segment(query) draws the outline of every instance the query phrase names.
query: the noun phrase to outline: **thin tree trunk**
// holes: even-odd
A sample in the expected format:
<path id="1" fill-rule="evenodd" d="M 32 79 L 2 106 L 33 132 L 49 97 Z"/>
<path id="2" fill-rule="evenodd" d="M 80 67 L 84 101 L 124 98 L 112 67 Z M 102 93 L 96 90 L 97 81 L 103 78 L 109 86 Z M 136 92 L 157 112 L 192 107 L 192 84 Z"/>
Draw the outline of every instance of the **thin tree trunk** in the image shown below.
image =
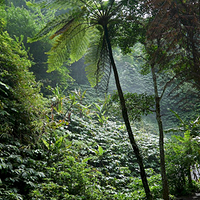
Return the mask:
<path id="1" fill-rule="evenodd" d="M 158 92 L 157 84 L 157 80 L 155 71 L 154 64 L 152 64 L 151 67 L 152 74 L 154 86 L 155 99 L 156 105 L 156 117 L 159 129 L 159 141 L 160 157 L 160 161 L 161 173 L 162 179 L 163 195 L 163 199 L 165 200 L 169 200 L 169 195 L 168 182 L 166 174 L 165 163 L 164 143 L 164 134 L 162 121 L 161 117 L 160 106 L 160 98 Z"/>
<path id="2" fill-rule="evenodd" d="M 192 179 L 190 166 L 189 165 L 187 171 L 188 175 L 188 179 L 189 187 L 191 187 L 192 189 L 193 184 L 192 183 Z"/>
<path id="3" fill-rule="evenodd" d="M 118 92 L 122 109 L 122 115 L 124 120 L 131 144 L 137 159 L 140 169 L 140 174 L 145 192 L 148 200 L 152 200 L 152 196 L 149 187 L 143 163 L 143 160 L 138 147 L 134 138 L 130 124 L 126 106 L 124 97 L 120 83 L 118 74 L 117 70 L 113 56 L 112 49 L 109 37 L 107 26 L 104 26 L 104 30 L 107 43 L 109 52 L 109 55 L 111 62 L 112 67 L 114 74 L 116 85 Z"/>

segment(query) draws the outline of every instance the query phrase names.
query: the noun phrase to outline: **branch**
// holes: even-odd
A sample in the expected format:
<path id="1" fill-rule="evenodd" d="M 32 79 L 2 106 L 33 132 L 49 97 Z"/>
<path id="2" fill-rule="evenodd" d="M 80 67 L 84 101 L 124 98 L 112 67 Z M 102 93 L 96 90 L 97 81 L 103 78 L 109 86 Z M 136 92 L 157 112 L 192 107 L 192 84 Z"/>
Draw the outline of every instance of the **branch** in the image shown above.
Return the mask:
<path id="1" fill-rule="evenodd" d="M 141 55 L 139 56 L 134 56 L 134 58 L 141 58 L 146 61 L 147 61 L 149 60 L 145 58 Z"/>
<path id="2" fill-rule="evenodd" d="M 163 91 L 160 97 L 161 100 L 163 96 L 167 87 L 169 87 L 167 86 L 171 84 L 171 83 L 177 76 L 176 75 L 166 83 L 163 89 Z"/>

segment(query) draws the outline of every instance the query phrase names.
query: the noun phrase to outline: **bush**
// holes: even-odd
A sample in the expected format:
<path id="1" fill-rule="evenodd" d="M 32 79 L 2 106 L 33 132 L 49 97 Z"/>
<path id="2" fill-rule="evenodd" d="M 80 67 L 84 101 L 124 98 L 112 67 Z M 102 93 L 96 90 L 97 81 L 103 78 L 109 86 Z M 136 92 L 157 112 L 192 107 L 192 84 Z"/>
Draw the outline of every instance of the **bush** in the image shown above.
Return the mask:
<path id="1" fill-rule="evenodd" d="M 200 125 L 199 127 L 200 121 L 198 117 L 195 121 L 188 122 L 184 121 L 175 113 L 177 118 L 181 121 L 180 126 L 176 129 L 171 129 L 167 131 L 179 132 L 179 135 L 174 135 L 166 147 L 166 162 L 167 162 L 166 166 L 169 182 L 170 190 L 172 194 L 183 195 L 194 192 L 197 188 L 196 187 L 197 185 L 193 179 L 192 181 L 192 173 L 196 172 L 192 169 L 198 168 L 200 161 L 200 156 L 199 151 L 200 153 L 199 140 L 199 131 Z M 184 136 L 180 136 L 183 132 Z M 199 174 L 196 175 L 199 176 Z"/>
<path id="2" fill-rule="evenodd" d="M 16 137 L 24 140 L 29 140 L 33 132 L 39 131 L 42 125 L 41 116 L 44 109 L 45 100 L 40 93 L 40 85 L 36 82 L 33 74 L 29 70 L 31 63 L 28 59 L 26 50 L 24 50 L 23 46 L 19 40 L 16 41 L 9 36 L 5 31 L 0 34 L 0 51 L 5 53 L 0 54 L 0 116 L 0 133 L 7 133 L 11 134 Z"/>

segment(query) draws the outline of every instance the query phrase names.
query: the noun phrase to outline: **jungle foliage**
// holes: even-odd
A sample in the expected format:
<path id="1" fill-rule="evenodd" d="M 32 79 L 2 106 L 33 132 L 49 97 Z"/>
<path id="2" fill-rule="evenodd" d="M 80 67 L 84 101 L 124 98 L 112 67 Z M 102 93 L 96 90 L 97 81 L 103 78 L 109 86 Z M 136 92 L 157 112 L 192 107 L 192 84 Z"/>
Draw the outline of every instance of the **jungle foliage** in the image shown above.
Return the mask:
<path id="1" fill-rule="evenodd" d="M 55 15 L 55 11 L 45 10 L 40 9 L 42 8 L 37 8 L 31 9 L 33 8 L 27 6 L 25 1 L 18 1 L 20 2 L 15 1 L 13 2 L 8 0 L 6 3 L 7 6 L 5 8 L 0 14 L 1 17 L 5 19 L 6 22 L 4 28 L 10 35 L 13 38 L 17 37 L 19 38 L 23 37 L 22 41 L 24 46 L 27 51 L 28 58 L 31 60 L 32 64 L 29 71 L 32 71 L 36 77 L 36 80 L 41 83 L 42 83 L 41 88 L 44 95 L 50 94 L 46 87 L 49 85 L 55 87 L 57 83 L 65 87 L 69 84 L 73 79 L 69 75 L 69 70 L 65 67 L 60 68 L 54 72 L 48 73 L 47 71 L 48 67 L 46 62 L 47 58 L 46 52 L 50 49 L 51 43 L 47 40 L 42 40 L 31 44 L 27 42 L 28 37 L 33 37 L 44 25 L 47 21 L 52 19 Z"/>
<path id="2" fill-rule="evenodd" d="M 37 132 L 37 126 L 38 128 L 42 125 L 39 117 L 43 112 L 45 100 L 40 92 L 40 84 L 35 81 L 35 77 L 32 72 L 28 71 L 31 65 L 31 62 L 28 58 L 27 53 L 22 43 L 22 38 L 12 39 L 7 32 L 1 31 L 0 40 L 0 51 L 3 52 L 0 56 L 0 114 L 1 112 L 0 124 L 1 132 L 8 134 L 8 133 L 17 138 L 21 138 L 23 140 L 33 140 L 31 135 L 35 132 Z"/>
<path id="3" fill-rule="evenodd" d="M 71 79 L 69 69 L 74 72 L 72 67 L 68 67 L 64 64 L 57 72 L 46 73 L 47 68 L 45 52 L 49 50 L 50 44 L 48 38 L 29 44 L 26 39 L 35 35 L 47 21 L 54 19 L 56 26 L 59 18 L 54 10 L 47 10 L 36 7 L 28 7 L 24 0 L 10 1 L 0 1 L 0 165 L 0 199 L 4 200 L 49 199 L 58 199 L 91 200 L 95 199 L 128 200 L 146 199 L 146 195 L 140 175 L 140 169 L 137 163 L 137 157 L 134 155 L 120 111 L 119 96 L 112 91 L 116 89 L 111 75 L 109 94 L 97 96 L 86 80 L 82 80 L 69 87 L 67 82 Z M 148 9 L 154 6 L 158 9 L 149 20 L 138 18 L 138 23 L 148 24 L 147 40 L 145 40 L 145 30 L 138 25 L 127 26 L 126 21 L 135 20 L 134 15 L 141 16 L 142 11 L 148 13 L 147 7 L 137 7 L 129 1 L 122 0 L 122 5 L 126 5 L 130 8 L 123 17 L 123 22 L 115 27 L 112 20 L 110 30 L 114 30 L 110 36 L 113 46 L 119 46 L 124 54 L 123 56 L 118 47 L 113 52 L 119 74 L 133 133 L 142 157 L 147 177 L 148 183 L 153 199 L 163 199 L 163 193 L 160 160 L 158 128 L 154 120 L 155 104 L 155 96 L 150 69 L 153 60 L 158 84 L 158 92 L 164 129 L 165 164 L 169 187 L 170 198 L 174 200 L 178 196 L 191 194 L 200 190 L 199 179 L 200 148 L 199 143 L 200 123 L 199 114 L 198 57 L 199 53 L 198 44 L 198 20 L 192 13 L 197 11 L 198 2 L 193 0 L 193 7 L 189 1 L 164 1 L 162 7 L 158 1 L 149 1 Z M 84 49 L 75 49 L 70 61 L 78 59 L 77 55 Z M 69 45 L 85 46 L 81 40 L 72 40 Z M 155 39 L 157 33 L 162 37 L 160 47 Z M 98 49 L 91 44 L 93 59 Z M 83 60 L 74 64 L 78 67 L 84 68 Z M 62 18 L 60 28 L 66 23 L 65 16 L 61 14 Z M 90 40 L 98 44 L 94 32 Z M 80 23 L 71 19 L 69 28 L 73 28 L 74 23 Z M 105 2 L 101 1 L 104 9 L 111 1 Z M 172 41 L 171 33 L 175 33 L 176 39 Z M 78 17 L 85 21 L 80 11 Z M 100 57 L 100 61 L 105 60 L 109 57 Z M 76 4 L 75 15 L 79 11 Z M 99 84 L 98 80 L 93 79 L 94 83 Z M 168 14 L 162 8 L 170 10 Z M 120 13 L 115 17 L 119 17 L 125 13 Z M 171 20 L 171 16 L 175 16 L 175 21 Z M 135 8 L 135 13 L 129 12 Z M 119 32 L 115 30 L 121 26 Z M 72 9 L 67 15 L 74 12 Z M 154 24 L 160 24 L 159 28 Z M 53 34 L 57 32 L 53 29 Z"/>

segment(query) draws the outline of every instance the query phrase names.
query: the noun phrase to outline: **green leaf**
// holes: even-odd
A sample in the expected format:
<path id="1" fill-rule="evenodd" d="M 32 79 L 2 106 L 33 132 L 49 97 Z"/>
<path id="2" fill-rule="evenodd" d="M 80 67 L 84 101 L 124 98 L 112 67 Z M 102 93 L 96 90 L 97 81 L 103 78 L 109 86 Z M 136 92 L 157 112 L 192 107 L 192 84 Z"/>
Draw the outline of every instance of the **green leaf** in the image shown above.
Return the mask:
<path id="1" fill-rule="evenodd" d="M 188 130 L 184 133 L 184 137 L 186 141 L 189 141 L 190 139 L 190 131 Z"/>
<path id="2" fill-rule="evenodd" d="M 98 146 L 98 152 L 100 156 L 103 155 L 104 151 L 102 147 L 100 146 Z"/>
<path id="3" fill-rule="evenodd" d="M 96 103 L 94 103 L 94 104 L 98 110 L 99 111 L 101 111 L 101 107 Z"/>
<path id="4" fill-rule="evenodd" d="M 0 85 L 4 86 L 8 91 L 10 88 L 9 86 L 0 81 Z"/>
<path id="5" fill-rule="evenodd" d="M 185 141 L 183 137 L 175 135 L 172 137 L 174 137 L 179 141 L 183 143 L 185 142 L 183 141 Z"/>
<path id="6" fill-rule="evenodd" d="M 49 144 L 46 140 L 42 138 L 42 140 L 44 144 L 47 148 L 49 151 Z"/>
<path id="7" fill-rule="evenodd" d="M 60 148 L 63 142 L 64 138 L 65 137 L 60 137 L 59 140 L 58 139 L 55 143 L 55 146 L 58 148 Z"/>
<path id="8" fill-rule="evenodd" d="M 82 163 L 85 163 L 89 160 L 94 159 L 91 157 L 86 157 L 88 158 L 84 158 L 82 161 Z"/>
<path id="9" fill-rule="evenodd" d="M 176 112 L 171 109 L 167 109 L 170 111 L 176 116 L 176 118 L 180 120 L 180 122 L 184 124 L 184 122 L 177 113 L 178 112 Z"/>
<path id="10" fill-rule="evenodd" d="M 33 3 L 29 1 L 30 2 L 26 2 L 26 5 L 29 6 L 33 6 L 34 4 Z"/>

